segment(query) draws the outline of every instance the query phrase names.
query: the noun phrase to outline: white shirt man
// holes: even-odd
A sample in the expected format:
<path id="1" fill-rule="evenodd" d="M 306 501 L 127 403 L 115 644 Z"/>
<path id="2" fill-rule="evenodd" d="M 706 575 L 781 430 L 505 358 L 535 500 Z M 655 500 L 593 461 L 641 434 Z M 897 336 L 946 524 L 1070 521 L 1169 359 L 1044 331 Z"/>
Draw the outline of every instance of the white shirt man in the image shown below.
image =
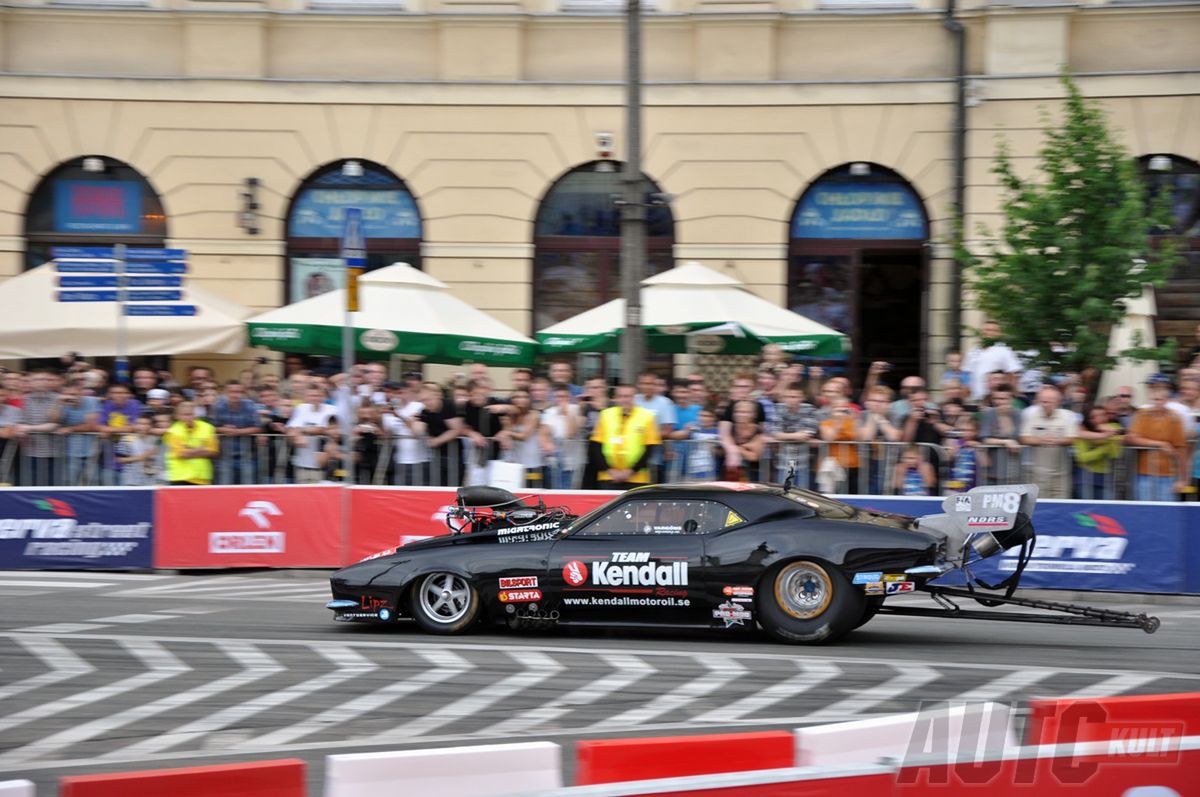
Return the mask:
<path id="1" fill-rule="evenodd" d="M 394 463 L 401 465 L 412 465 L 426 462 L 429 458 L 428 451 L 424 441 L 425 427 L 418 417 L 424 408 L 424 404 L 420 400 L 412 399 L 397 406 L 393 412 L 383 415 L 383 425 L 387 432 L 396 438 L 394 442 Z"/>
<path id="2" fill-rule="evenodd" d="M 983 325 L 981 336 L 984 345 L 972 349 L 967 353 L 963 368 L 971 373 L 970 384 L 973 399 L 980 400 L 987 394 L 988 374 L 997 371 L 1018 375 L 1022 370 L 1021 364 L 1014 351 L 1001 340 L 1001 326 L 992 320 Z"/>
<path id="3" fill-rule="evenodd" d="M 311 472 L 319 470 L 318 455 L 325 436 L 338 413 L 335 406 L 324 403 L 324 392 L 318 389 L 309 389 L 306 395 L 306 402 L 294 408 L 287 424 L 294 447 L 292 461 L 293 466 L 303 471 L 296 476 L 298 481 L 308 481 Z"/>
<path id="4" fill-rule="evenodd" d="M 1041 487 L 1043 496 L 1047 498 L 1070 498 L 1070 457 L 1066 449 L 1077 435 L 1078 422 L 1074 413 L 1061 407 L 1061 393 L 1055 386 L 1043 386 L 1038 393 L 1036 404 L 1022 413 L 1020 436 L 1021 443 L 1031 447 L 1033 472 L 1033 480 Z"/>

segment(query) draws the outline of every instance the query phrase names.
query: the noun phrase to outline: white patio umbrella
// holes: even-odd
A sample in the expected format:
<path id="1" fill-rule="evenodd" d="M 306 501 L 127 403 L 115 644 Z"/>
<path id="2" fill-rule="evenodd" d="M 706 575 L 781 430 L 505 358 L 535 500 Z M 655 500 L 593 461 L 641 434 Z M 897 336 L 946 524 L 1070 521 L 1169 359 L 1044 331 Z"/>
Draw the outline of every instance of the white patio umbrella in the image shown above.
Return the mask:
<path id="1" fill-rule="evenodd" d="M 642 281 L 641 295 L 642 314 L 649 350 L 662 353 L 684 353 L 695 350 L 703 353 L 746 354 L 756 353 L 767 343 L 777 343 L 787 352 L 816 356 L 842 356 L 846 335 L 748 292 L 739 281 L 692 261 Z M 535 333 L 543 352 L 619 352 L 621 334 L 625 324 L 625 299 L 616 299 Z"/>
<path id="2" fill-rule="evenodd" d="M 1125 316 L 1111 329 L 1108 350 L 1108 356 L 1117 356 L 1123 351 L 1140 346 L 1149 347 L 1156 345 L 1155 318 L 1157 314 L 1154 290 L 1152 286 L 1145 286 L 1140 296 L 1123 300 L 1125 307 Z M 1106 396 L 1115 394 L 1120 386 L 1131 386 L 1133 390 L 1135 407 L 1147 400 L 1144 384 L 1147 378 L 1159 370 L 1157 362 L 1146 360 L 1142 361 L 1119 357 L 1115 366 L 1102 375 L 1098 395 Z"/>
<path id="3" fill-rule="evenodd" d="M 426 362 L 454 364 L 472 362 L 511 366 L 532 364 L 537 343 L 507 325 L 449 293 L 445 284 L 408 264 L 399 263 L 367 273 L 359 279 L 359 309 L 355 315 L 354 341 L 358 354 L 365 357 L 383 358 L 395 354 L 424 358 Z M 340 356 L 346 297 L 345 289 L 338 289 L 258 315 L 246 322 L 252 344 L 282 351 Z"/>
<path id="4" fill-rule="evenodd" d="M 55 264 L 50 262 L 0 283 L 0 358 L 29 358 L 56 357 L 70 351 L 77 351 L 88 357 L 117 356 L 117 320 L 120 307 L 115 301 L 58 303 L 56 297 L 60 289 Z M 247 345 L 243 321 L 252 311 L 239 304 L 222 298 L 198 286 L 190 278 L 183 287 L 184 299 L 173 304 L 195 305 L 195 315 L 126 316 L 126 344 L 124 354 L 128 356 L 173 355 L 188 353 L 212 353 L 235 354 Z"/>

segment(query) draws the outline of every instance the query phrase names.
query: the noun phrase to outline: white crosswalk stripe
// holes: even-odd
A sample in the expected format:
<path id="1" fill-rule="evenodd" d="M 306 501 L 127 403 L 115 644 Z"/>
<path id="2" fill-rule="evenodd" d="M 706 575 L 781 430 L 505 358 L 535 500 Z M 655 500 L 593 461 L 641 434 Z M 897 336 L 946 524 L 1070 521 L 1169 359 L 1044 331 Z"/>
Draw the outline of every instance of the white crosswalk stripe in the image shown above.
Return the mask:
<path id="1" fill-rule="evenodd" d="M 562 670 L 562 666 L 549 656 L 535 651 L 530 651 L 512 656 L 524 669 L 499 681 L 401 726 L 369 738 L 370 744 L 392 742 L 426 734 L 458 720 L 475 715 L 503 699 L 538 684 Z"/>
<path id="2" fill-rule="evenodd" d="M 0 732 L 23 724 L 72 710 L 79 707 L 140 690 L 158 682 L 175 676 L 191 669 L 163 646 L 152 639 L 120 639 L 118 644 L 147 665 L 148 671 L 121 680 L 117 682 L 66 697 L 40 705 L 0 718 Z"/>
<path id="3" fill-rule="evenodd" d="M 717 656 L 706 656 L 698 661 L 710 671 L 707 675 L 698 679 L 691 680 L 665 694 L 659 696 L 644 705 L 627 711 L 601 723 L 597 723 L 595 727 L 610 724 L 619 727 L 623 725 L 636 725 L 646 723 L 713 692 L 748 672 L 747 668 L 730 658 Z"/>
<path id="4" fill-rule="evenodd" d="M 15 761 L 32 759 L 102 735 L 118 728 L 128 726 L 155 715 L 162 714 L 193 703 L 211 699 L 222 693 L 256 681 L 283 668 L 263 663 L 264 658 L 250 643 L 222 642 L 216 646 L 240 664 L 244 668 L 239 672 L 185 691 L 173 693 L 156 700 L 134 706 L 128 709 L 110 714 L 92 721 L 76 725 L 0 756 L 0 767 Z"/>
<path id="5" fill-rule="evenodd" d="M 529 710 L 514 718 L 504 721 L 482 731 L 482 735 L 502 737 L 511 734 L 518 734 L 557 719 L 582 706 L 594 704 L 606 696 L 627 688 L 638 681 L 656 672 L 655 668 L 637 656 L 618 654 L 604 654 L 599 657 L 614 671 L 578 689 L 574 690 L 543 705 Z"/>
<path id="6" fill-rule="evenodd" d="M 735 721 L 808 691 L 837 677 L 843 671 L 833 663 L 822 661 L 805 662 L 797 660 L 796 664 L 802 671 L 785 681 L 774 684 L 761 691 L 722 708 L 711 711 L 697 718 L 698 722 L 718 723 Z"/>
<path id="7" fill-rule="evenodd" d="M 52 670 L 43 673 L 0 687 L 0 700 L 16 695 L 20 695 L 95 671 L 94 667 L 76 654 L 55 638 L 26 637 L 15 640 L 18 644 L 38 658 Z"/>

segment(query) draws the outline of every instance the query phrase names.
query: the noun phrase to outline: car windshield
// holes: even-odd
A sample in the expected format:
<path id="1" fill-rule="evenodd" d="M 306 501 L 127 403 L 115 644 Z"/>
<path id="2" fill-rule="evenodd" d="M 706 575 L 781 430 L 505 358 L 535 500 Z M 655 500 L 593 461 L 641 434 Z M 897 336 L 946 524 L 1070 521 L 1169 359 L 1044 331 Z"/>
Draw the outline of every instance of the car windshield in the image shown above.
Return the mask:
<path id="1" fill-rule="evenodd" d="M 786 498 L 814 510 L 819 517 L 835 519 L 846 519 L 853 518 L 858 510 L 853 506 L 812 491 L 799 488 L 791 488 L 783 493 Z"/>

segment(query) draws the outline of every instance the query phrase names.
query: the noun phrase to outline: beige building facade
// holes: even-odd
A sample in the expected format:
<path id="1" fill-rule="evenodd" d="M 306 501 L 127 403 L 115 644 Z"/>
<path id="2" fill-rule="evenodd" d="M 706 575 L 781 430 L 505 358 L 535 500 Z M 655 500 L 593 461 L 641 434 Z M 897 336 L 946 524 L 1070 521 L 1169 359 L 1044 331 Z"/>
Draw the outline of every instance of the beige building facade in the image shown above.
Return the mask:
<path id="1" fill-rule="evenodd" d="M 594 0 L 441 0 L 314 2 L 299 0 L 158 0 L 85 4 L 10 0 L 0 8 L 0 280 L 34 265 L 30 241 L 54 236 L 30 220 L 31 198 L 55 170 L 89 156 L 127 165 L 157 193 L 165 220 L 160 243 L 189 251 L 192 281 L 258 311 L 291 299 L 296 199 L 314 177 L 350 160 L 392 174 L 410 195 L 419 217 L 416 260 L 460 297 L 528 334 L 535 330 L 535 311 L 551 289 L 535 219 L 563 176 L 596 169 L 598 133 L 613 133 L 615 161 L 623 158 L 623 20 L 620 5 Z M 954 219 L 955 41 L 939 4 L 818 3 L 813 0 L 657 0 L 645 13 L 644 172 L 670 199 L 669 258 L 699 261 L 737 277 L 774 302 L 801 308 L 828 300 L 862 358 L 887 355 L 870 344 L 895 332 L 906 367 L 935 373 L 951 340 L 953 268 L 947 244 Z M 968 91 L 965 178 L 966 230 L 998 225 L 1002 194 L 990 172 L 999 135 L 1008 140 L 1018 162 L 1031 169 L 1041 140 L 1041 111 L 1054 112 L 1062 96 L 1058 70 L 1069 67 L 1086 95 L 1102 100 L 1126 146 L 1135 157 L 1167 155 L 1186 172 L 1200 157 L 1200 4 L 1172 2 L 965 3 L 955 11 L 966 32 Z M 825 180 L 882 177 L 915 196 L 924 217 L 906 239 L 795 239 L 796 217 L 806 193 Z M 177 357 L 178 367 L 204 360 L 230 373 L 256 352 L 239 357 Z M 1186 311 L 1169 335 L 1191 332 Z M 87 235 L 63 234 L 62 244 L 86 242 Z M 247 190 L 258 207 L 245 216 Z M 964 323 L 975 322 L 964 296 Z"/>

